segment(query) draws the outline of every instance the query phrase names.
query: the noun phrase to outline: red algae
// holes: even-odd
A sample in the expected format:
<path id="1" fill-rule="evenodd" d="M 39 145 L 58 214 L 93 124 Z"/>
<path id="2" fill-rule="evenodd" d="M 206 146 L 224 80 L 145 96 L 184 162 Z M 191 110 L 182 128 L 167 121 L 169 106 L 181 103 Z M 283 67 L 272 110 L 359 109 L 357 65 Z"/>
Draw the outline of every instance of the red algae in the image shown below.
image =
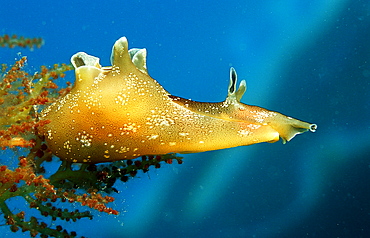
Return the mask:
<path id="1" fill-rule="evenodd" d="M 73 169 L 72 163 L 63 161 L 56 172 L 46 177 L 44 164 L 52 161 L 53 156 L 47 144 L 42 136 L 38 134 L 38 128 L 51 122 L 47 120 L 40 120 L 37 115 L 44 108 L 70 92 L 72 85 L 69 81 L 64 88 L 59 88 L 55 80 L 65 77 L 67 71 L 73 70 L 73 66 L 66 64 L 55 64 L 51 67 L 41 66 L 39 72 L 30 73 L 25 70 L 28 57 L 21 57 L 11 65 L 1 64 L 0 71 L 0 147 L 4 150 L 10 150 L 16 148 L 20 148 L 17 167 L 11 166 L 14 157 L 2 158 L 0 166 L 0 211 L 5 219 L 5 223 L 12 232 L 29 232 L 31 237 L 77 237 L 77 231 L 68 231 L 57 223 L 62 220 L 75 222 L 84 218 L 93 219 L 92 210 L 112 215 L 119 215 L 118 211 L 108 206 L 115 198 L 109 194 L 119 191 L 113 187 L 117 180 L 126 182 L 136 176 L 140 170 L 145 173 L 149 171 L 150 167 L 159 168 L 161 163 L 171 163 L 176 160 L 180 165 L 183 161 L 174 154 L 170 154 L 162 156 L 143 156 L 134 161 L 121 161 L 100 165 L 82 165 L 77 169 Z M 33 49 L 41 47 L 44 42 L 42 38 L 29 38 L 13 35 L 2 35 L 0 39 L 0 47 L 20 47 Z M 8 206 L 7 201 L 15 197 L 21 197 L 31 210 L 37 211 L 38 215 L 27 216 L 28 210 L 15 213 L 13 208 Z M 62 208 L 65 202 L 80 206 L 80 209 Z M 50 222 L 43 222 L 47 217 Z"/>

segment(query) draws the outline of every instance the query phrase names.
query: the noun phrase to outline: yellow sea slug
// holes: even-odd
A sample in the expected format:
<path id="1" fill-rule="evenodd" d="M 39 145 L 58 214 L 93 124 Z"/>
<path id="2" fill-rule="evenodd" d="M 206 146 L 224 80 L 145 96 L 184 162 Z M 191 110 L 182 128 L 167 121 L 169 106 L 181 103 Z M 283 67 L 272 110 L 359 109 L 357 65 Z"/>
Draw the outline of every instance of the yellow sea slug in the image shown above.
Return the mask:
<path id="1" fill-rule="evenodd" d="M 61 159 L 81 163 L 96 163 L 135 158 L 142 155 L 161 155 L 171 153 L 186 153 L 199 152 L 253 144 L 263 142 L 275 142 L 282 138 L 283 142 L 289 141 L 296 135 L 308 130 L 315 131 L 317 126 L 271 111 L 255 106 L 246 105 L 240 102 L 246 88 L 246 84 L 244 80 L 236 88 L 237 76 L 235 70 L 231 67 L 230 74 L 230 83 L 225 101 L 218 103 L 209 103 L 192 101 L 171 95 L 155 80 L 148 75 L 146 65 L 146 49 L 128 49 L 128 43 L 126 37 L 121 37 L 114 45 L 111 58 L 112 67 L 102 67 L 99 63 L 99 58 L 81 52 L 72 56 L 71 61 L 75 68 L 76 81 L 71 91 L 65 96 L 42 111 L 39 118 L 51 121 L 40 129 L 40 133 L 44 135 L 51 151 Z"/>

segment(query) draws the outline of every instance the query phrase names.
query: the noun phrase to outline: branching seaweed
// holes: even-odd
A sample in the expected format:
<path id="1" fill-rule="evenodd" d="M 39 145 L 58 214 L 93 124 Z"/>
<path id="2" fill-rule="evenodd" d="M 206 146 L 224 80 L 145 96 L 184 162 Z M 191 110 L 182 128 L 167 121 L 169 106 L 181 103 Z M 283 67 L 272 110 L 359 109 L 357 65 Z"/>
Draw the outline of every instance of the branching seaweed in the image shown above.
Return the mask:
<path id="1" fill-rule="evenodd" d="M 13 168 L 1 160 L 0 169 L 0 213 L 4 215 L 5 225 L 9 225 L 12 232 L 20 231 L 29 233 L 31 237 L 76 237 L 77 233 L 73 231 L 67 231 L 61 226 L 57 224 L 58 220 L 75 221 L 84 218 L 93 219 L 91 212 L 92 209 L 109 214 L 117 215 L 119 211 L 106 206 L 115 199 L 107 195 L 118 191 L 113 187 L 117 180 L 125 182 L 137 175 L 138 171 L 147 172 L 150 167 L 159 168 L 161 163 L 172 163 L 173 159 L 182 164 L 182 159 L 173 154 L 162 156 L 144 156 L 135 160 L 120 161 L 98 165 L 84 164 L 77 166 L 63 160 L 58 170 L 49 176 L 45 177 L 46 171 L 44 164 L 52 161 L 53 157 L 43 137 L 37 134 L 38 128 L 50 122 L 46 120 L 39 120 L 37 116 L 39 111 L 43 108 L 69 92 L 72 84 L 67 82 L 66 88 L 59 89 L 54 80 L 65 77 L 65 72 L 72 70 L 73 66 L 65 64 L 56 64 L 51 67 L 41 66 L 40 71 L 33 74 L 27 72 L 23 69 L 27 61 L 27 57 L 22 57 L 11 66 L 1 64 L 0 79 L 0 147 L 4 150 L 21 147 L 24 154 L 18 157 L 18 165 Z M 41 38 L 31 38 L 3 35 L 0 39 L 0 47 L 20 47 L 39 48 L 44 43 Z M 13 212 L 6 202 L 15 197 L 21 197 L 30 208 L 36 211 L 39 216 L 27 216 L 27 211 Z M 62 208 L 61 204 L 66 202 L 80 204 L 82 208 L 87 207 L 84 211 Z M 48 224 L 40 220 L 42 216 L 56 222 Z M 6 161 L 14 161 L 13 158 Z"/>

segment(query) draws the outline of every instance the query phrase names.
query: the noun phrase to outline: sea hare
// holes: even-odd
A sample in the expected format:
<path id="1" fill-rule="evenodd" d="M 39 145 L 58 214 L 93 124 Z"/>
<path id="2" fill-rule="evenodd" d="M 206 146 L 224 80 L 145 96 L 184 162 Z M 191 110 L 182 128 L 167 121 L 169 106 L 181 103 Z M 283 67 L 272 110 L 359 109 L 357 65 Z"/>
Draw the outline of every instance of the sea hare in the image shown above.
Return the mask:
<path id="1" fill-rule="evenodd" d="M 112 66 L 102 67 L 99 63 L 99 58 L 81 52 L 72 56 L 71 61 L 75 68 L 76 81 L 72 89 L 68 94 L 45 109 L 41 113 L 40 118 L 51 122 L 40 128 L 40 133 L 45 136 L 48 146 L 55 155 L 64 160 L 82 163 L 93 163 L 108 162 L 126 159 L 131 159 L 144 155 L 161 155 L 171 153 L 189 153 L 206 151 L 253 144 L 263 142 L 276 142 L 281 138 L 283 142 L 289 141 L 296 135 L 309 130 L 314 132 L 317 126 L 260 107 L 247 105 L 240 102 L 243 95 L 246 90 L 246 84 L 243 79 L 237 89 L 237 75 L 235 70 L 231 67 L 227 98 L 222 102 L 216 103 L 198 102 L 171 95 L 155 80 L 148 75 L 146 64 L 146 49 L 128 49 L 128 40 L 123 37 L 115 42 L 112 52 L 111 59 Z"/>

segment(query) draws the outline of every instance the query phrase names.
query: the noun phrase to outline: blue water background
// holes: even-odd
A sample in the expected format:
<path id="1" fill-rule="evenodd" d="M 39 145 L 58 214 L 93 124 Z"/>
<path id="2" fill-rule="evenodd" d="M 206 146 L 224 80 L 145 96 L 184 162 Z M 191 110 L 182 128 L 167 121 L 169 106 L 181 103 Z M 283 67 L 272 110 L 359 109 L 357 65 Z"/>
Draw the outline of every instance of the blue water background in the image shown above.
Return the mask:
<path id="1" fill-rule="evenodd" d="M 128 237 L 132 238 L 153 237 L 369 237 L 370 231 L 370 41 L 370 2 L 365 0 L 335 0 L 237 1 L 233 0 L 209 1 L 39 1 L 5 2 L 1 4 L 0 34 L 13 34 L 44 38 L 46 44 L 40 49 L 0 49 L 0 63 L 12 63 L 19 52 L 28 57 L 28 69 L 37 69 L 41 65 L 68 62 L 74 53 L 83 51 L 100 58 L 102 65 L 109 65 L 111 46 L 120 36 L 127 36 L 130 47 L 146 48 L 148 52 L 147 64 L 150 75 L 161 83 L 172 94 L 201 101 L 223 101 L 227 93 L 230 66 L 234 66 L 240 79 L 246 79 L 248 88 L 242 102 L 262 106 L 318 125 L 318 132 L 301 134 L 285 145 L 268 143 L 203 153 L 186 155 L 182 165 L 172 164 L 139 176 L 125 184 L 116 184 L 120 191 L 113 207 L 121 212 L 119 216 L 95 214 L 93 221 L 62 222 L 64 227 L 86 237 Z M 21 232 L 11 233 L 8 226 L 0 226 L 0 233 L 5 237 L 23 237 Z M 74 81 L 72 72 L 65 80 Z M 20 206 L 25 202 L 19 198 Z M 4 154 L 2 160 L 9 160 Z"/>

